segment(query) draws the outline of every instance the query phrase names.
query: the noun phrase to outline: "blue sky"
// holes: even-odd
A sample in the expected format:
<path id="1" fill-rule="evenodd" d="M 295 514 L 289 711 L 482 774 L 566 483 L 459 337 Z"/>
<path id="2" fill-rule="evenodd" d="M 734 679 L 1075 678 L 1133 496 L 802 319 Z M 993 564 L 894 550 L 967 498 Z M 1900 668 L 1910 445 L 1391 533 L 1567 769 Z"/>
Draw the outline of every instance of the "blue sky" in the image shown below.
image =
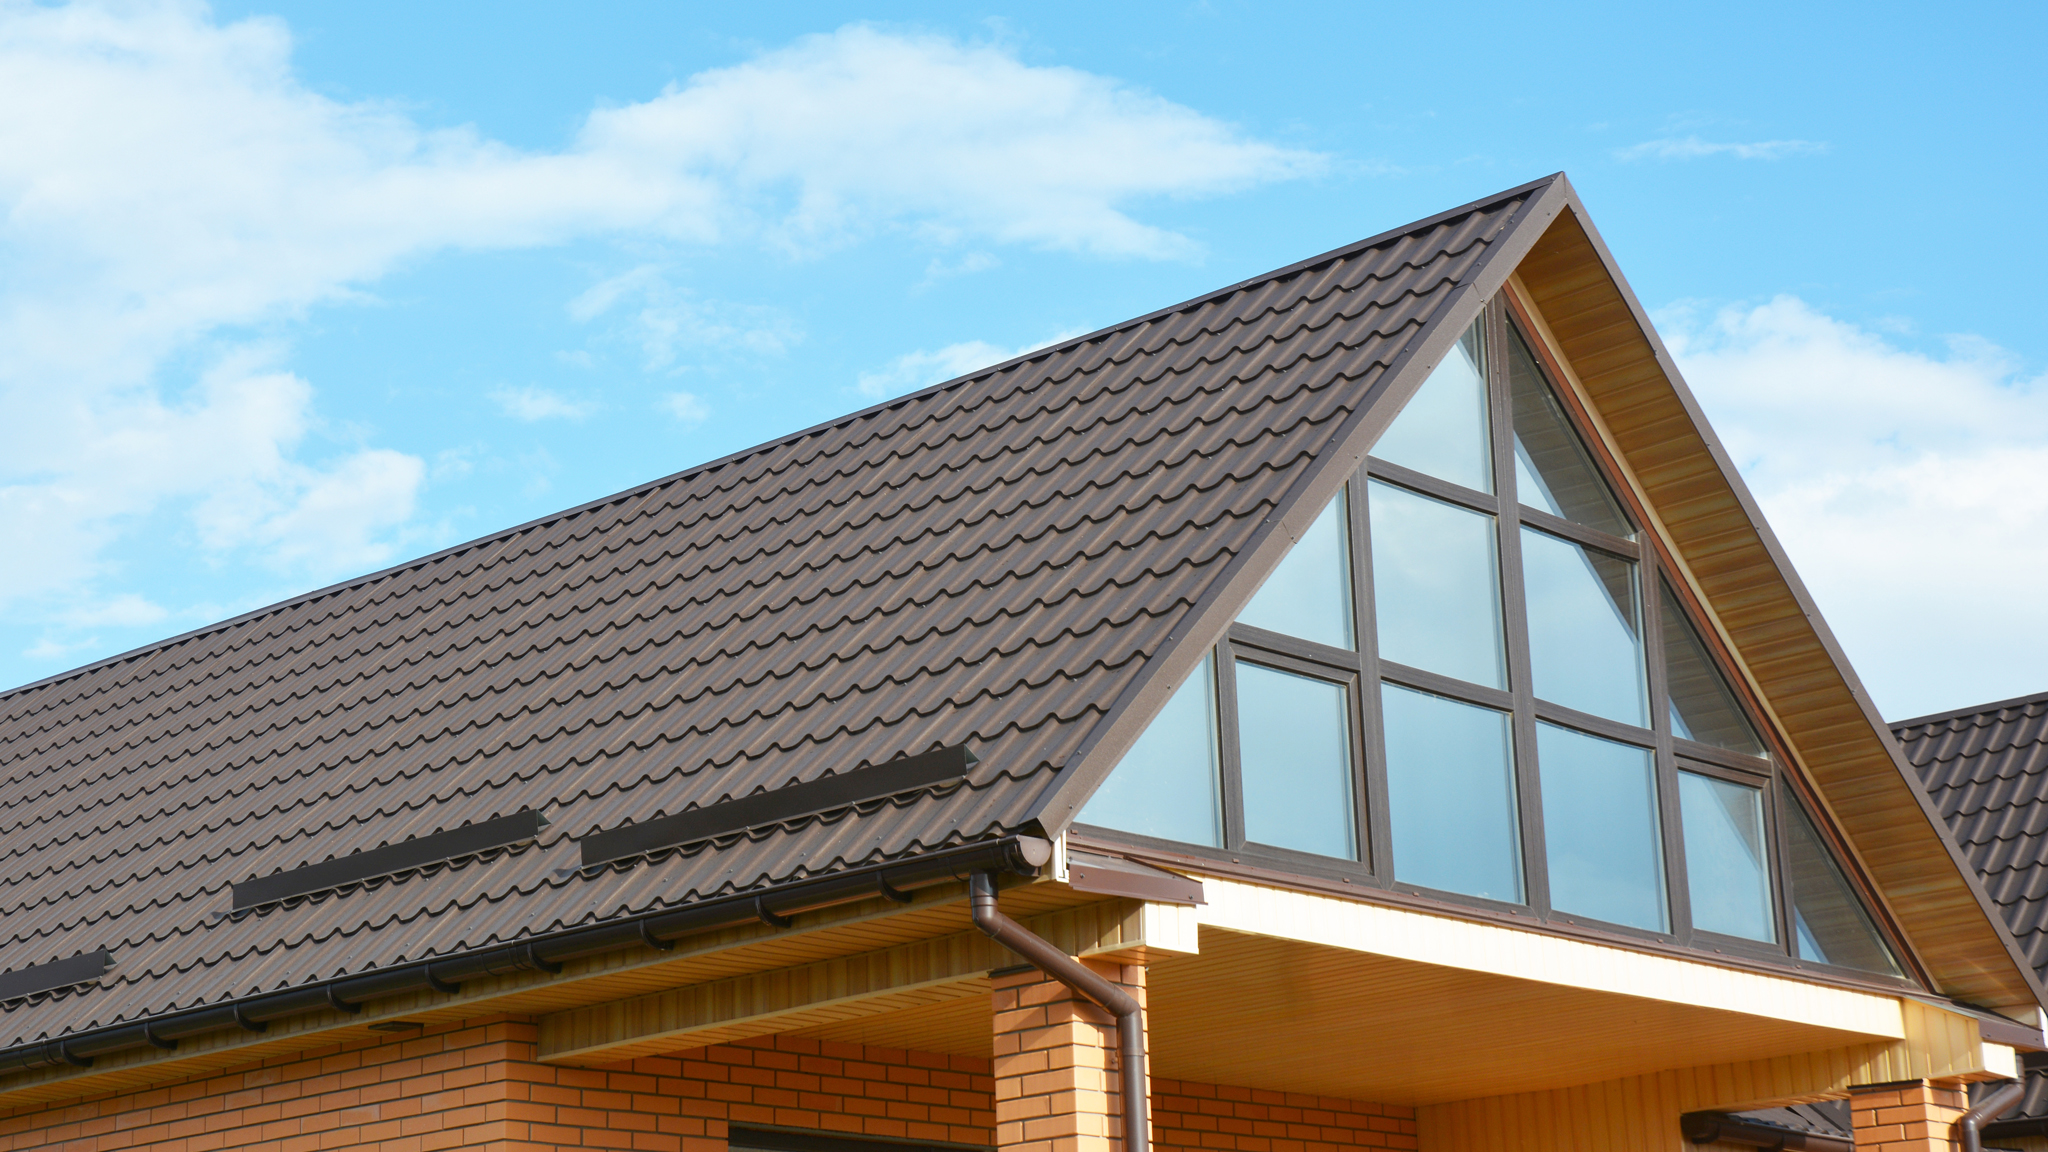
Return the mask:
<path id="1" fill-rule="evenodd" d="M 1872 6 L 1155 6 L 171 4 L 0 5 L 0 467 L 0 683 L 17 684 L 630 486 L 1058 338 L 1109 324 L 1559 169 L 1568 171 L 1887 715 L 1899 717 L 2048 689 L 2048 601 L 2034 589 L 2048 556 L 2048 342 L 2039 318 L 2048 232 L 2033 205 L 2045 160 L 2044 15 L 2025 5 Z"/>

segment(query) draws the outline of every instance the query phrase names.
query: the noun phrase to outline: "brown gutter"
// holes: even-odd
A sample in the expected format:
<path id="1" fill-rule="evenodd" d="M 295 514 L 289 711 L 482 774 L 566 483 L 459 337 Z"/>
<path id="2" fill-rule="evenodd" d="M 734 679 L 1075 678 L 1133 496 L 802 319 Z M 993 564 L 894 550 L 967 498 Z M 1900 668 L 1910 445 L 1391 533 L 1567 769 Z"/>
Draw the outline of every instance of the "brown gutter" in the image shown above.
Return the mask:
<path id="1" fill-rule="evenodd" d="M 1766 1124 L 1719 1112 L 1704 1111 L 1684 1114 L 1681 1118 L 1681 1131 L 1689 1142 L 1698 1145 L 1722 1142 L 1788 1152 L 1856 1152 L 1854 1139 Z"/>
<path id="2" fill-rule="evenodd" d="M 1980 1127 L 1988 1121 L 1994 1120 L 2019 1104 L 2026 1094 L 2025 1083 L 2021 1080 L 2008 1080 L 1967 1111 L 1957 1122 L 1963 1152 L 1982 1152 Z"/>
<path id="3" fill-rule="evenodd" d="M 1145 1067 L 1146 1055 L 1142 1007 L 1133 996 L 999 911 L 993 874 L 983 872 L 970 878 L 970 902 L 976 927 L 1080 995 L 1108 1010 L 1116 1017 L 1119 1036 L 1119 1060 L 1122 1088 L 1123 1152 L 1148 1152 L 1149 1128 Z"/>
<path id="4" fill-rule="evenodd" d="M 143 1047 L 174 1048 L 180 1039 L 223 1030 L 265 1031 L 269 1021 L 314 1010 L 359 1011 L 365 1001 L 423 990 L 459 993 L 463 982 L 479 977 L 524 970 L 559 973 L 563 961 L 639 945 L 665 950 L 684 937 L 751 923 L 787 927 L 795 914 L 877 897 L 906 902 L 912 891 L 966 878 L 984 882 L 989 869 L 1032 875 L 1050 858 L 1051 844 L 1035 836 L 1015 835 L 998 840 L 981 841 L 870 867 L 830 873 L 747 893 L 541 935 L 508 945 L 456 953 L 422 962 L 344 975 L 276 992 L 147 1016 L 142 1020 L 87 1029 L 0 1049 L 0 1071 L 61 1065 L 90 1068 L 96 1056 Z"/>

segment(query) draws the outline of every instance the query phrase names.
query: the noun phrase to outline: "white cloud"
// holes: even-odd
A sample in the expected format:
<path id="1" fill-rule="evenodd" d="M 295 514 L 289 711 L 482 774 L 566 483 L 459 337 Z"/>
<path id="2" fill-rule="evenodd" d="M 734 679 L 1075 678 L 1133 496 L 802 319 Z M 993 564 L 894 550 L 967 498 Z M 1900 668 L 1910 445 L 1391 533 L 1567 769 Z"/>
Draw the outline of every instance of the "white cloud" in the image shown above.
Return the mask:
<path id="1" fill-rule="evenodd" d="M 569 146 L 554 152 L 515 149 L 468 128 L 427 130 L 391 103 L 338 101 L 307 88 L 295 74 L 287 25 L 267 16 L 220 25 L 198 0 L 0 6 L 0 392 L 0 427 L 19 430 L 0 459 L 0 537 L 18 544 L 0 576 L 0 603 L 117 595 L 105 553 L 143 517 L 184 516 L 217 559 L 328 577 L 387 560 L 418 501 L 425 468 L 415 457 L 325 436 L 310 383 L 279 367 L 279 351 L 219 345 L 233 326 L 289 320 L 311 305 L 351 299 L 402 262 L 449 249 L 504 249 L 610 235 L 686 243 L 752 241 L 802 255 L 890 229 L 963 244 L 1021 244 L 1114 256 L 1159 257 L 1190 253 L 1192 242 L 1130 215 L 1157 198 L 1209 195 L 1317 171 L 1324 158 L 1274 146 L 1163 98 L 1076 69 L 1029 66 L 1000 48 L 852 26 L 693 77 L 644 102 L 593 111 Z M 578 302 L 593 318 L 613 310 L 653 367 L 670 364 L 685 346 L 707 344 L 773 351 L 802 335 L 785 316 L 701 300 L 643 271 Z M 574 402 L 533 392 L 501 399 L 516 416 L 562 416 Z M 205 361 L 198 375 L 166 366 Z"/>
<path id="2" fill-rule="evenodd" d="M 710 410 L 699 398 L 688 392 L 680 391 L 668 394 L 661 399 L 660 406 L 677 420 L 687 426 L 693 426 L 702 422 L 710 416 Z"/>
<path id="3" fill-rule="evenodd" d="M 571 317 L 585 323 L 616 311 L 623 313 L 620 335 L 639 345 L 649 371 L 671 366 L 683 348 L 742 350 L 760 354 L 779 354 L 803 338 L 800 324 L 777 308 L 696 299 L 691 293 L 672 284 L 660 268 L 648 265 L 598 283 L 577 296 L 568 304 Z"/>
<path id="4" fill-rule="evenodd" d="M 1830 318 L 1793 297 L 1781 297 L 1763 305 L 1706 312 L 1682 306 L 1659 313 L 1659 327 L 1795 563 L 1887 717 L 1901 718 L 2048 688 L 2048 603 L 2039 595 L 2040 573 L 2048 570 L 2048 377 L 2023 378 L 2014 359 L 1979 340 L 1958 337 L 1941 356 L 1904 349 L 1865 329 Z"/>
<path id="5" fill-rule="evenodd" d="M 81 606 L 65 613 L 64 618 L 67 623 L 88 627 L 103 625 L 130 626 L 155 624 L 165 619 L 170 614 L 162 607 L 134 593 L 122 593 L 102 602 Z"/>
<path id="6" fill-rule="evenodd" d="M 1697 136 L 1685 136 L 1652 140 L 1616 150 L 1616 157 L 1623 160 L 1651 159 L 1670 160 L 1694 159 L 1713 156 L 1725 156 L 1747 160 L 1772 160 L 1792 156 L 1818 154 L 1828 151 L 1827 143 L 1793 139 L 1748 142 L 1709 142 Z"/>
<path id="7" fill-rule="evenodd" d="M 1045 345 L 1039 344 L 1013 350 L 977 340 L 952 344 L 933 351 L 918 350 L 898 356 L 880 369 L 859 374 L 855 387 L 860 394 L 872 400 L 879 400 L 921 389 L 1003 361 Z"/>
<path id="8" fill-rule="evenodd" d="M 590 402 L 572 400 L 548 389 L 530 385 L 517 388 L 501 388 L 488 394 L 508 416 L 526 422 L 535 422 L 548 419 L 580 420 L 590 414 L 594 406 Z"/>

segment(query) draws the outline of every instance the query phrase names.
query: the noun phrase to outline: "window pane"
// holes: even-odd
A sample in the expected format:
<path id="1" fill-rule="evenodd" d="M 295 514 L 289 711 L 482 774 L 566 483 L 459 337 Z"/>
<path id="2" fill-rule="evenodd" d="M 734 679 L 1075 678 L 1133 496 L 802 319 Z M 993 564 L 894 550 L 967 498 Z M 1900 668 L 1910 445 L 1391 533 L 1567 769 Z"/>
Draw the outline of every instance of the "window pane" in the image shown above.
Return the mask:
<path id="1" fill-rule="evenodd" d="M 1532 529 L 1523 528 L 1522 541 L 1534 695 L 1558 704 L 1628 724 L 1648 726 L 1635 564 Z"/>
<path id="2" fill-rule="evenodd" d="M 1499 688 L 1506 686 L 1494 518 L 1380 482 L 1370 483 L 1372 563 L 1380 657 L 1478 684 Z"/>
<path id="3" fill-rule="evenodd" d="M 1239 661 L 1236 667 L 1245 834 L 1249 841 L 1332 857 L 1356 858 L 1348 692 L 1340 685 Z"/>
<path id="4" fill-rule="evenodd" d="M 1517 500 L 1521 503 L 1614 535 L 1630 536 L 1633 530 L 1570 423 L 1522 337 L 1509 327 L 1508 369 L 1515 440 Z"/>
<path id="5" fill-rule="evenodd" d="M 1174 841 L 1219 847 L 1223 845 L 1212 663 L 1206 656 L 1198 670 L 1180 687 L 1084 807 L 1077 819 L 1081 822 Z"/>
<path id="6" fill-rule="evenodd" d="M 1372 456 L 1472 489 L 1492 493 L 1493 487 L 1484 364 L 1483 332 L 1476 320 L 1442 363 L 1431 373 L 1372 449 Z"/>
<path id="7" fill-rule="evenodd" d="M 1795 954 L 1803 959 L 1897 976 L 1901 972 L 1878 931 L 1797 799 L 1786 789 L 1780 792 L 1787 847 L 1786 863 L 1794 912 Z"/>
<path id="8" fill-rule="evenodd" d="M 1675 736 L 1754 756 L 1765 756 L 1764 746 L 1668 586 L 1662 586 L 1661 623 L 1665 657 L 1670 719 Z"/>
<path id="9" fill-rule="evenodd" d="M 1678 773 L 1692 922 L 1697 929 L 1774 943 L 1776 936 L 1761 789 L 1689 772 Z"/>
<path id="10" fill-rule="evenodd" d="M 1537 742 L 1551 905 L 1556 911 L 1653 931 L 1668 930 L 1655 784 L 1650 751 L 1546 724 L 1539 724 Z"/>
<path id="11" fill-rule="evenodd" d="M 1243 623 L 1343 649 L 1354 648 L 1349 552 L 1345 496 L 1342 490 L 1308 528 L 1238 617 Z"/>
<path id="12" fill-rule="evenodd" d="M 1397 881 L 1513 903 L 1522 902 L 1522 872 L 1508 714 L 1387 683 L 1382 687 L 1392 843 Z"/>

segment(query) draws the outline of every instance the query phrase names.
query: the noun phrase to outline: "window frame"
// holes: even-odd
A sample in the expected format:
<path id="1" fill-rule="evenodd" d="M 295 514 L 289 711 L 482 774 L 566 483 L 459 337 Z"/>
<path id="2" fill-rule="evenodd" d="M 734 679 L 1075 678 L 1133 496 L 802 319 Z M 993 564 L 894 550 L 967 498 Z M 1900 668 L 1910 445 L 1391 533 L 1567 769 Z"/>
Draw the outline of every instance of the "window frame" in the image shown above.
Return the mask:
<path id="1" fill-rule="evenodd" d="M 1792 763 L 1788 746 L 1747 684 L 1606 443 L 1538 325 L 1510 286 L 1503 286 L 1482 311 L 1493 494 L 1472 490 L 1369 455 L 1344 483 L 1355 650 L 1344 650 L 1234 622 L 1214 649 L 1218 763 L 1225 843 L 1222 849 L 1162 840 L 1091 825 L 1074 826 L 1087 839 L 1158 850 L 1163 856 L 1230 863 L 1256 872 L 1303 876 L 1474 911 L 1569 932 L 1679 952 L 1695 952 L 1886 987 L 1925 987 L 1925 973 L 1859 864 Z M 1380 699 L 1383 681 L 1509 714 L 1524 901 L 1516 904 L 1400 882 L 1394 878 L 1385 732 Z M 1493 518 L 1508 688 L 1500 690 L 1380 659 L 1375 616 L 1369 483 L 1378 481 Z M 1651 752 L 1669 931 L 1656 932 L 1560 912 L 1551 907 L 1536 730 L 1539 720 Z M 1235 671 L 1240 658 L 1344 686 L 1350 702 L 1357 860 L 1324 857 L 1245 841 Z M 1635 567 L 1638 632 L 1650 724 L 1643 729 L 1539 699 L 1534 695 L 1521 535 L 1523 526 L 1628 561 Z M 1680 770 L 1759 787 L 1763 792 L 1775 944 L 1693 928 L 1678 784 Z M 1520 335 L 1596 471 L 1635 530 L 1634 539 L 1616 536 L 1519 503 L 1506 348 L 1511 329 Z M 1801 960 L 1797 955 L 1779 782 L 1800 802 L 1906 977 Z M 1676 737 L 1671 728 L 1661 616 L 1666 586 L 1767 751 L 1762 758 Z"/>

